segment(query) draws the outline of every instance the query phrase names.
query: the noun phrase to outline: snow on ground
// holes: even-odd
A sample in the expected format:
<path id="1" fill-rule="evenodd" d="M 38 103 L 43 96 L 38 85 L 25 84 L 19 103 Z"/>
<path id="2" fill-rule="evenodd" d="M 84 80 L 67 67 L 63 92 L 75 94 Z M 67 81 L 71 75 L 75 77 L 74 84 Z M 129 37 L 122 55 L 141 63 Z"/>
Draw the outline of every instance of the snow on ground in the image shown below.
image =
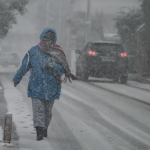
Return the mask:
<path id="1" fill-rule="evenodd" d="M 149 90 L 150 92 L 150 84 L 141 83 L 133 81 L 128 81 L 128 85 L 142 89 L 147 90 Z"/>
<path id="2" fill-rule="evenodd" d="M 10 83 L 12 82 L 8 82 L 7 78 L 3 76 L 2 78 L 1 76 L 1 81 L 4 88 L 4 95 L 7 103 L 8 111 L 12 113 L 13 117 L 13 121 L 15 124 L 17 129 L 17 133 L 19 137 L 19 144 L 20 150 L 40 150 L 44 149 L 45 150 L 50 150 L 52 149 L 48 142 L 44 141 L 36 141 L 36 133 L 33 127 L 33 120 L 28 108 L 25 101 L 24 100 L 22 94 L 15 88 L 14 88 L 13 84 Z"/>
<path id="3" fill-rule="evenodd" d="M 126 96 L 131 97 L 131 98 L 139 100 L 150 104 L 150 98 L 149 100 L 150 95 L 148 91 L 146 91 L 132 87 L 126 85 L 114 83 L 105 82 L 107 83 L 100 82 L 92 82 L 92 80 L 100 80 L 98 79 L 94 79 L 92 78 L 91 82 L 88 83 L 90 83 L 104 89 L 120 94 Z M 150 84 L 148 87 L 148 85 L 144 86 L 144 84 L 141 84 L 141 88 L 143 86 L 146 88 L 150 88 Z M 138 85 L 140 88 L 140 83 L 135 86 L 137 86 Z M 106 80 L 104 81 L 108 81 L 110 80 Z"/>

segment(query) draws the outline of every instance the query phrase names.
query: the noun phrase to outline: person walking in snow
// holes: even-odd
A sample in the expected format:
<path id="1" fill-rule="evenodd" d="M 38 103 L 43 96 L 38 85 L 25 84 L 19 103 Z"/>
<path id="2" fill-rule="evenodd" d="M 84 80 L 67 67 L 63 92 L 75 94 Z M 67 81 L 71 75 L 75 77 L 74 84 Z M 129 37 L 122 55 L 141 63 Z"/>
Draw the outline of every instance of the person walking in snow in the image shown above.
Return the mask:
<path id="1" fill-rule="evenodd" d="M 67 78 L 71 83 L 71 79 L 73 80 L 77 80 L 77 78 L 72 74 L 71 74 L 68 63 L 67 63 L 65 54 L 64 54 L 63 50 L 60 46 L 56 44 L 57 39 L 57 35 L 55 29 L 49 28 L 45 28 L 41 34 L 40 37 L 40 43 L 37 45 L 32 47 L 24 57 L 21 65 L 13 79 L 14 84 L 15 88 L 20 82 L 23 76 L 30 70 L 30 74 L 28 86 L 28 97 L 31 97 L 32 101 L 33 115 L 34 128 L 36 128 L 37 138 L 38 141 L 43 140 L 43 137 L 47 137 L 47 132 L 50 122 L 52 118 L 52 108 L 54 104 L 55 100 L 59 99 L 60 98 L 61 90 L 61 83 L 67 81 Z M 65 73 L 65 77 L 63 81 L 61 81 L 61 76 Z"/>

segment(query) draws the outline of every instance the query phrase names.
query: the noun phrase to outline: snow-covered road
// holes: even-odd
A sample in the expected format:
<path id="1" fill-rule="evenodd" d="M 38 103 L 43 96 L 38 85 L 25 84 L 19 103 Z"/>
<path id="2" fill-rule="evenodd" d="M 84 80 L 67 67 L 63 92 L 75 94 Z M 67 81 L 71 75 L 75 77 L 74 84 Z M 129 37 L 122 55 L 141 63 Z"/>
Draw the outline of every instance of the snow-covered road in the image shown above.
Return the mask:
<path id="1" fill-rule="evenodd" d="M 49 150 L 92 150 L 150 150 L 150 104 L 150 96 L 149 92 L 150 88 L 150 85 L 146 85 L 138 83 L 131 82 L 127 85 L 116 84 L 107 82 L 105 83 L 99 82 L 99 83 L 90 81 L 90 83 L 80 82 L 75 82 L 71 83 L 63 84 L 61 100 L 55 102 L 53 113 L 53 118 L 48 132 L 49 136 L 44 142 L 40 144 L 44 144 L 48 147 L 49 145 Z M 27 110 L 32 116 L 31 101 L 27 96 L 26 92 L 27 93 L 26 89 L 28 80 L 28 76 L 25 76 L 20 84 L 17 88 L 17 92 L 19 92 L 22 96 L 28 109 Z M 11 84 L 13 75 L 8 75 L 6 76 L 1 76 L 2 83 L 6 85 Z M 38 142 L 33 143 L 29 144 L 25 143 L 29 140 L 25 140 L 23 145 L 30 150 L 37 150 Z M 35 134 L 31 135 L 31 131 L 27 130 L 30 132 L 25 134 L 25 138 L 29 137 L 30 140 L 35 141 Z M 24 126 L 29 126 L 25 124 L 24 122 Z M 36 147 L 35 143 L 37 143 Z"/>

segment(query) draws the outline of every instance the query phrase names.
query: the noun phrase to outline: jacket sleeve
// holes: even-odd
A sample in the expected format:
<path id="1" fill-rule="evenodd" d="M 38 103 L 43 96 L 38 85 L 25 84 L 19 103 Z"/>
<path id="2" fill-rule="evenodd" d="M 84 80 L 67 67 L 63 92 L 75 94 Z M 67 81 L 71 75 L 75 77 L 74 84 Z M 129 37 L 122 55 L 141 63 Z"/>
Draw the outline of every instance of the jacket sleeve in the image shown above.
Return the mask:
<path id="1" fill-rule="evenodd" d="M 13 81 L 14 83 L 19 84 L 22 78 L 29 70 L 31 66 L 30 64 L 30 60 L 29 53 L 27 53 L 24 57 L 22 61 L 22 63 L 20 67 L 17 71 L 16 75 L 14 76 Z"/>

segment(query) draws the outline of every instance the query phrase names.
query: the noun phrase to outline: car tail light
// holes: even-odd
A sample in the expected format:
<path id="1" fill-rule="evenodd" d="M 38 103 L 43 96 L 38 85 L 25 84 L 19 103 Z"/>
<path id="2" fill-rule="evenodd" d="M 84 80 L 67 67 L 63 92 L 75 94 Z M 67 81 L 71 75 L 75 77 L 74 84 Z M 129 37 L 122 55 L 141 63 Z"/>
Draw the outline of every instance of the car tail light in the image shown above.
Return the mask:
<path id="1" fill-rule="evenodd" d="M 92 51 L 89 51 L 89 55 L 92 55 Z"/>
<path id="2" fill-rule="evenodd" d="M 127 57 L 127 53 L 124 53 L 124 57 Z"/>
<path id="3" fill-rule="evenodd" d="M 96 55 L 96 52 L 92 52 L 92 55 Z"/>
<path id="4" fill-rule="evenodd" d="M 127 53 L 121 53 L 121 57 L 127 57 Z"/>
<path id="5" fill-rule="evenodd" d="M 89 55 L 96 55 L 96 52 L 91 50 L 89 51 Z"/>

